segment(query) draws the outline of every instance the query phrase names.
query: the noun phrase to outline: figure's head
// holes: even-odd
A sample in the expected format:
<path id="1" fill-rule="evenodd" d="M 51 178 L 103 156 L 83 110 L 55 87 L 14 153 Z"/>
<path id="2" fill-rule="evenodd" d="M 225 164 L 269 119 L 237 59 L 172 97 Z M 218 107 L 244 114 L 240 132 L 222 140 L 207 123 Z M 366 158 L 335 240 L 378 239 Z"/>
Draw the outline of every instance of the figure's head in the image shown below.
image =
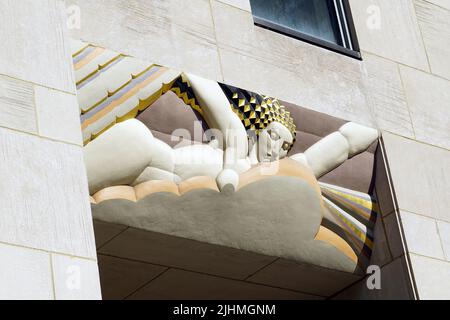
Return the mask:
<path id="1" fill-rule="evenodd" d="M 261 130 L 259 134 L 259 138 L 257 144 L 257 154 L 259 162 L 274 161 L 285 158 L 288 152 L 292 146 L 294 141 L 294 137 L 290 130 L 284 125 L 279 122 L 275 121 L 270 123 L 265 129 Z"/>
<path id="2" fill-rule="evenodd" d="M 230 102 L 231 108 L 241 121 L 248 133 L 249 137 L 258 139 L 258 141 L 254 141 L 258 147 L 258 161 L 276 160 L 284 158 L 292 146 L 295 139 L 296 127 L 289 111 L 286 110 L 284 106 L 280 104 L 278 100 L 267 96 L 263 96 L 258 94 L 223 84 L 221 84 L 222 89 Z"/>

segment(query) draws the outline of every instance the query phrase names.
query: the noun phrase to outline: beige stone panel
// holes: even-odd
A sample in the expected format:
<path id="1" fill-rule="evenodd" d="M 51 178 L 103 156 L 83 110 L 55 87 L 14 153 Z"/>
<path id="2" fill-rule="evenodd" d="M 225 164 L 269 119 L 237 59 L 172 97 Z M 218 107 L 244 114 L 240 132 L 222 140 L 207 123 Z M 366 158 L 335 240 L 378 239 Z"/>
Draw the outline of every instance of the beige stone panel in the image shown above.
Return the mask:
<path id="1" fill-rule="evenodd" d="M 98 266 L 96 261 L 56 254 L 52 254 L 52 267 L 54 279 L 55 297 L 58 300 L 96 300 L 101 299 L 101 293 Z"/>
<path id="2" fill-rule="evenodd" d="M 447 261 L 450 261 L 450 223 L 449 223 L 442 221 L 437 221 L 438 228 L 440 237 L 444 252 Z"/>
<path id="3" fill-rule="evenodd" d="M 411 68 L 400 66 L 401 75 L 403 80 L 406 95 L 416 136 L 416 139 L 431 144 L 450 149 L 450 81 L 445 80 L 426 73 L 421 72 Z"/>
<path id="4" fill-rule="evenodd" d="M 0 21 L 0 39 L 2 39 L 2 49 L 0 53 L 0 73 L 46 86 L 66 91 L 75 92 L 72 70 L 70 62 L 70 46 L 65 37 L 66 18 L 65 17 L 64 2 L 56 0 L 25 0 L 21 1 L 11 0 L 5 0 L 1 2 Z"/>
<path id="5" fill-rule="evenodd" d="M 67 0 L 66 5 L 78 5 L 82 13 L 81 29 L 71 29 L 69 33 L 72 38 L 82 40 L 103 46 L 109 49 L 128 54 L 147 61 L 190 72 L 212 79 L 221 80 L 220 65 L 215 40 L 214 29 L 211 14 L 209 0 L 198 0 L 186 1 L 176 0 L 158 1 L 136 0 L 129 1 L 111 0 L 100 0 L 96 1 L 84 0 Z"/>
<path id="6" fill-rule="evenodd" d="M 382 57 L 423 70 L 429 70 L 428 62 L 416 16 L 412 0 L 350 0 L 352 15 L 354 20 L 360 46 L 362 50 L 370 52 Z"/>
<path id="7" fill-rule="evenodd" d="M 33 88 L 32 84 L 12 78 L 4 76 L 0 76 L 0 126 L 11 128 L 32 133 L 37 133 L 36 117 Z"/>
<path id="8" fill-rule="evenodd" d="M 424 144 L 385 132 L 383 136 L 387 159 L 392 177 L 392 182 L 400 209 L 443 220 L 450 221 L 450 213 L 448 209 L 450 206 L 450 199 L 448 192 L 450 188 L 450 177 L 447 172 L 450 172 L 450 151 Z"/>
<path id="9" fill-rule="evenodd" d="M 409 252 L 440 259 L 444 259 L 444 256 L 436 223 L 434 219 L 429 218 L 403 211 L 401 215 L 402 224 Z"/>
<path id="10" fill-rule="evenodd" d="M 42 300 L 53 299 L 52 278 L 51 272 L 50 257 L 48 253 L 41 251 L 33 250 L 4 244 L 0 244 L 0 299 L 3 300 Z"/>
<path id="11" fill-rule="evenodd" d="M 364 92 L 362 65 L 360 61 L 341 55 L 332 52 L 304 42 L 254 25 L 251 13 L 214 1 L 212 5 L 224 77 L 224 82 L 246 89 L 269 95 L 319 111 L 369 125 L 373 125 Z"/>
<path id="12" fill-rule="evenodd" d="M 243 10 L 250 12 L 251 12 L 251 9 L 250 0 L 216 0 L 218 1 L 240 9 Z"/>
<path id="13" fill-rule="evenodd" d="M 449 58 L 450 52 L 450 1 L 447 0 L 449 7 L 447 10 L 425 1 L 419 0 L 415 0 L 415 5 L 417 16 L 422 32 L 425 45 L 431 68 L 432 73 L 450 79 L 450 62 Z"/>
<path id="14" fill-rule="evenodd" d="M 450 10 L 450 0 L 427 0 L 427 1 L 432 3 L 436 5 L 447 9 Z"/>
<path id="15" fill-rule="evenodd" d="M 81 130 L 77 98 L 75 95 L 39 86 L 34 86 L 36 106 L 39 126 L 39 134 L 42 136 L 75 144 L 82 145 Z"/>
<path id="16" fill-rule="evenodd" d="M 221 55 L 224 74 L 224 81 L 229 84 L 285 100 L 303 107 L 373 127 L 375 125 L 366 100 L 359 85 L 354 83 L 339 82 L 339 76 L 337 72 L 331 72 L 320 79 L 320 70 L 315 74 L 298 74 L 263 62 L 253 57 L 241 54 L 234 49 L 222 48 Z"/>
<path id="17" fill-rule="evenodd" d="M 75 146 L 5 129 L 0 128 L 0 158 L 2 162 L 0 169 L 1 182 L 0 187 L 0 241 L 51 251 L 59 252 L 86 257 L 95 257 L 95 245 L 86 174 L 81 147 Z"/>
<path id="18" fill-rule="evenodd" d="M 410 256 L 415 280 L 418 288 L 419 299 L 426 300 L 446 300 L 450 299 L 450 286 L 448 285 L 450 282 L 450 263 L 443 261 L 412 254 Z"/>
<path id="19" fill-rule="evenodd" d="M 366 93 L 378 128 L 379 128 L 407 137 L 414 138 L 414 132 L 412 127 L 411 120 L 402 82 L 397 64 L 393 62 L 368 53 L 364 53 L 364 66 L 367 72 L 366 81 Z"/>
<path id="20" fill-rule="evenodd" d="M 262 62 L 296 73 L 303 75 L 308 74 L 311 79 L 314 75 L 318 78 L 326 74 L 331 73 L 335 81 L 339 81 L 339 73 L 347 72 L 348 75 L 360 74 L 357 80 L 361 78 L 361 62 L 355 59 L 344 56 L 294 38 L 254 25 L 254 21 L 251 13 L 236 8 L 217 1 L 212 1 L 212 9 L 218 44 L 222 47 L 233 49 L 240 54 L 258 59 Z M 258 77 L 258 73 L 253 72 L 252 77 Z M 235 64 L 236 69 L 242 66 Z M 340 76 L 344 79 L 344 73 Z M 277 80 L 284 82 L 281 78 Z"/>

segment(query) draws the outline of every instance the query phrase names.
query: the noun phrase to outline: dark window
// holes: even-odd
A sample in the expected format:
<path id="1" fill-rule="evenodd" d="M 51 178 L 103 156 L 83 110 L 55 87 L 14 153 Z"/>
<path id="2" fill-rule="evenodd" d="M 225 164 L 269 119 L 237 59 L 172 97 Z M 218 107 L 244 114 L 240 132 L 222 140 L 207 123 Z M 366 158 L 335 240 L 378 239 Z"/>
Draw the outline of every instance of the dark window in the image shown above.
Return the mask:
<path id="1" fill-rule="evenodd" d="M 255 24 L 311 43 L 357 58 L 361 58 L 352 19 L 348 0 L 250 0 Z"/>

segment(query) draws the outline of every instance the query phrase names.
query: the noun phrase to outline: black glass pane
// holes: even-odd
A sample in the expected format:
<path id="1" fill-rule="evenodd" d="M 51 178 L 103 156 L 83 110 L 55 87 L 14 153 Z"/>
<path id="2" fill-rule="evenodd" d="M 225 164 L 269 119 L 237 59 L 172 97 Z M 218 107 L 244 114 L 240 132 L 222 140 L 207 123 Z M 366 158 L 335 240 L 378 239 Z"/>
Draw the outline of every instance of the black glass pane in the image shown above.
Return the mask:
<path id="1" fill-rule="evenodd" d="M 271 22 L 317 38 L 341 45 L 340 37 L 338 31 L 338 26 L 336 18 L 334 6 L 331 1 L 327 0 L 251 0 L 252 12 L 254 16 L 267 20 Z"/>

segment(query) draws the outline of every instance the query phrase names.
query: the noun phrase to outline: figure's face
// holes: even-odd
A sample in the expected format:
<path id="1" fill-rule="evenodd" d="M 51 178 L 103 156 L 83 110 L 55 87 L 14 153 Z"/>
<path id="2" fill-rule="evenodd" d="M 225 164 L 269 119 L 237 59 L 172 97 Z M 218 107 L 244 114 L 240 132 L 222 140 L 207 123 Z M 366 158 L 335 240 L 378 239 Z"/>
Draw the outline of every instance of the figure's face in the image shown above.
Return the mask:
<path id="1" fill-rule="evenodd" d="M 260 132 L 258 143 L 258 159 L 260 162 L 267 161 L 274 161 L 285 158 L 293 142 L 293 137 L 289 130 L 283 125 L 278 122 L 271 122 L 265 129 Z"/>

